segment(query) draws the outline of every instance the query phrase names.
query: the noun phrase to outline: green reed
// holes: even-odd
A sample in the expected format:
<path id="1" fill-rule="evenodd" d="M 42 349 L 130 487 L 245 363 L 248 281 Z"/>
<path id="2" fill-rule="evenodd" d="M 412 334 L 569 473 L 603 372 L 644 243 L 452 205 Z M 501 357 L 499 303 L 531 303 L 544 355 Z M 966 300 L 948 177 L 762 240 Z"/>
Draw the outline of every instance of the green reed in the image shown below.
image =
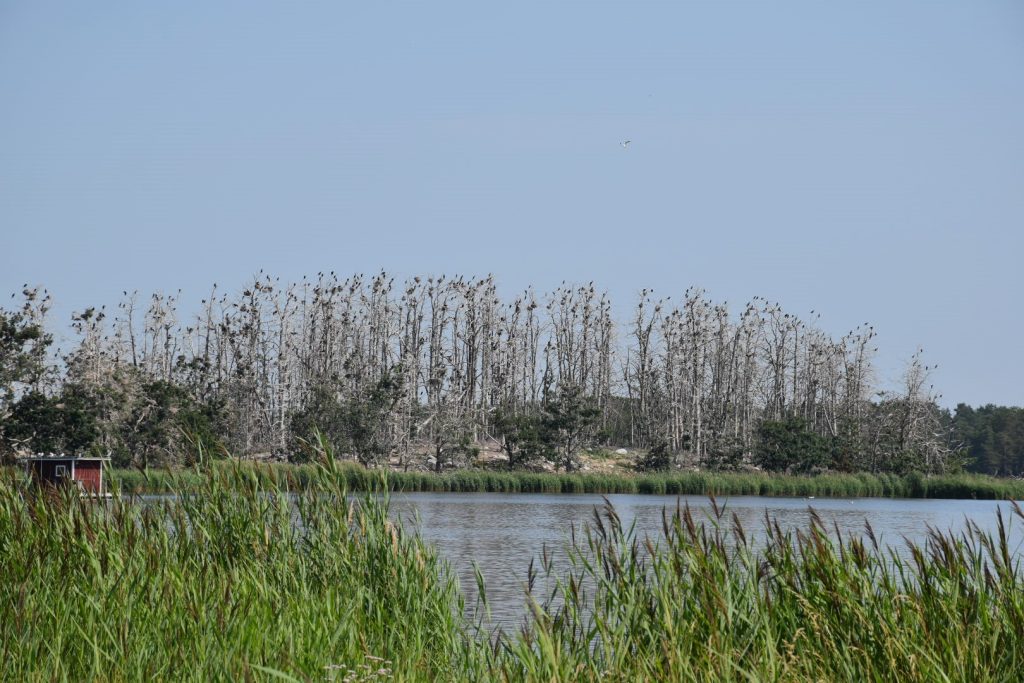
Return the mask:
<path id="1" fill-rule="evenodd" d="M 83 500 L 69 491 L 36 493 L 7 478 L 0 492 L 0 680 L 237 680 L 254 679 L 343 680 L 351 674 L 362 678 L 451 679 L 474 672 L 477 653 L 462 616 L 461 595 L 433 549 L 388 519 L 386 499 L 368 497 L 356 503 L 346 495 L 346 479 L 330 467 L 314 472 L 307 495 L 291 496 L 286 488 L 269 485 L 250 468 L 216 468 L 196 488 L 191 480 L 176 498 L 142 502 L 116 497 L 108 503 Z"/>
<path id="2" fill-rule="evenodd" d="M 920 474 L 824 474 L 809 476 L 757 473 L 691 472 L 640 474 L 559 473 L 466 469 L 441 474 L 422 472 L 389 472 L 385 480 L 391 491 L 418 492 L 565 493 L 611 494 L 618 493 L 717 496 L 744 495 L 794 497 L 881 497 L 1016 500 L 1024 499 L 1024 481 L 969 474 L 924 476 Z M 172 487 L 193 487 L 202 484 L 203 475 L 191 471 L 133 470 L 114 469 L 110 474 L 111 485 L 125 492 L 154 493 L 166 492 Z M 264 480 L 296 489 L 305 487 L 317 477 L 318 465 L 258 464 L 244 462 L 216 465 L 212 467 L 249 468 Z M 351 492 L 373 490 L 381 485 L 381 472 L 345 462 L 336 464 L 336 470 Z"/>
<path id="3" fill-rule="evenodd" d="M 960 533 L 931 531 L 923 543 L 896 550 L 878 545 L 869 526 L 862 537 L 843 537 L 814 517 L 809 528 L 787 533 L 769 518 L 755 534 L 712 498 L 713 513 L 703 520 L 686 506 L 664 511 L 662 533 L 652 539 L 624 526 L 611 504 L 603 506 L 583 529 L 571 529 L 562 565 L 546 550 L 530 573 L 523 599 L 531 618 L 519 633 L 490 633 L 464 601 L 452 572 L 429 545 L 390 518 L 386 490 L 396 485 L 390 478 L 364 482 L 374 494 L 354 499 L 349 494 L 352 471 L 329 460 L 304 472 L 300 487 L 294 471 L 227 465 L 165 481 L 173 496 L 148 500 L 118 496 L 107 502 L 85 501 L 69 491 L 38 492 L 10 473 L 0 476 L 0 680 L 81 680 L 590 681 L 1018 680 L 1024 663 L 1024 584 L 1010 519 L 1000 514 L 994 534 L 970 524 Z M 585 478 L 542 478 L 575 486 Z M 1013 503 L 1011 521 L 1019 524 L 1024 512 Z"/>
<path id="4" fill-rule="evenodd" d="M 687 506 L 664 513 L 662 537 L 651 540 L 625 528 L 611 505 L 595 511 L 594 520 L 569 544 L 569 570 L 543 565 L 542 570 L 558 579 L 555 591 L 534 601 L 535 627 L 521 637 L 507 642 L 502 673 L 507 679 L 605 681 L 766 681 L 1018 681 L 1024 662 L 1024 585 L 1017 548 L 1010 540 L 1009 521 L 1000 511 L 996 533 L 990 535 L 971 523 L 960 533 L 930 530 L 923 544 L 908 544 L 900 553 L 879 545 L 869 525 L 862 537 L 843 537 L 815 516 L 808 530 L 785 532 L 769 518 L 757 540 L 712 499 L 714 513 L 702 523 Z M 1019 524 L 1024 512 L 1014 502 L 1012 516 Z"/>

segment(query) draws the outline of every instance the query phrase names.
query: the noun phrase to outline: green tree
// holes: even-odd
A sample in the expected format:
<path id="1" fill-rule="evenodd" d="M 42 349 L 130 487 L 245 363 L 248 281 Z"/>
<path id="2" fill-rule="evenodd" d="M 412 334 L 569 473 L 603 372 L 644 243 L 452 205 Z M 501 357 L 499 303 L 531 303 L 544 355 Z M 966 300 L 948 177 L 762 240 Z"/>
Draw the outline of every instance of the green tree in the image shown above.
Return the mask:
<path id="1" fill-rule="evenodd" d="M 851 419 L 844 419 L 839 422 L 837 433 L 832 439 L 832 449 L 831 466 L 839 471 L 848 472 L 866 471 L 870 469 L 866 443 L 861 434 L 857 422 Z"/>
<path id="2" fill-rule="evenodd" d="M 52 343 L 52 336 L 45 332 L 41 323 L 34 321 L 30 303 L 26 303 L 25 309 L 15 311 L 0 310 L 0 409 L 16 400 L 18 387 L 23 386 L 38 390 L 39 384 L 47 372 L 46 362 L 48 349 Z"/>
<path id="3" fill-rule="evenodd" d="M 593 399 L 584 395 L 580 387 L 568 384 L 547 392 L 542 402 L 541 441 L 549 447 L 556 457 L 556 465 L 569 472 L 577 468 L 576 452 L 591 433 L 600 413 Z"/>
<path id="4" fill-rule="evenodd" d="M 952 421 L 954 439 L 965 446 L 971 461 L 968 466 L 969 470 L 1000 476 L 1024 476 L 1024 408 L 989 405 L 976 408 L 960 403 L 956 408 Z"/>
<path id="5" fill-rule="evenodd" d="M 803 418 L 793 417 L 780 421 L 763 421 L 758 429 L 758 442 L 754 461 L 765 470 L 776 471 L 807 472 L 815 468 L 827 466 L 830 462 L 831 446 L 829 440 L 813 432 Z"/>
<path id="6" fill-rule="evenodd" d="M 322 387 L 314 392 L 304 409 L 292 415 L 290 422 L 296 450 L 292 457 L 299 460 L 310 457 L 309 439 L 317 429 L 327 440 L 335 453 L 348 451 L 363 465 L 369 467 L 378 464 L 393 451 L 398 441 L 394 410 L 405 394 L 401 368 L 396 367 L 356 395 L 343 400 L 339 399 L 337 392 L 328 387 Z"/>
<path id="7" fill-rule="evenodd" d="M 545 439 L 543 420 L 539 414 L 522 410 L 517 412 L 510 408 L 504 407 L 496 410 L 491 422 L 491 427 L 500 441 L 503 450 L 509 458 L 509 468 L 513 469 L 531 466 L 539 460 L 553 456 L 553 448 Z"/>
<path id="8" fill-rule="evenodd" d="M 225 417 L 223 405 L 218 402 L 199 403 L 183 388 L 163 380 L 143 383 L 142 394 L 136 401 L 123 427 L 124 453 L 121 457 L 141 466 L 177 464 L 192 464 L 201 447 L 204 454 L 214 455 L 225 450 L 220 447 Z"/>
<path id="9" fill-rule="evenodd" d="M 331 386 L 321 384 L 316 386 L 311 390 L 303 408 L 292 413 L 289 418 L 290 446 L 288 457 L 293 462 L 306 462 L 314 456 L 315 449 L 310 447 L 310 440 L 317 431 L 336 454 L 347 448 L 348 438 L 345 426 L 347 411 L 346 405 L 340 400 L 338 390 Z"/>
<path id="10" fill-rule="evenodd" d="M 425 424 L 429 429 L 429 441 L 433 450 L 433 467 L 435 472 L 440 473 L 447 466 L 458 467 L 466 464 L 480 452 L 476 445 L 474 435 L 474 423 L 463 411 L 460 405 L 453 401 L 445 400 L 437 403 L 429 409 L 431 414 Z"/>
<path id="11" fill-rule="evenodd" d="M 745 453 L 742 437 L 713 435 L 708 441 L 709 447 L 704 459 L 704 464 L 711 469 L 720 470 L 732 470 L 738 467 L 743 460 Z M 687 448 L 690 441 L 689 434 L 683 436 L 684 448 Z"/>
<path id="12" fill-rule="evenodd" d="M 464 466 L 480 452 L 472 437 L 472 424 L 466 419 L 455 416 L 450 416 L 436 424 L 432 425 L 431 444 L 433 448 L 434 471 L 440 474 L 446 466 L 458 467 Z"/>
<path id="13" fill-rule="evenodd" d="M 345 403 L 341 416 L 341 428 L 350 450 L 360 463 L 368 467 L 377 465 L 393 451 L 397 441 L 396 426 L 394 422 L 395 408 L 403 397 L 404 387 L 402 380 L 403 375 L 400 368 L 395 368 L 385 374 L 360 395 L 352 398 Z"/>
<path id="14" fill-rule="evenodd" d="M 10 443 L 19 445 L 25 451 L 79 454 L 90 450 L 99 434 L 90 403 L 85 395 L 73 386 L 68 386 L 60 396 L 48 397 L 39 392 L 31 392 L 23 396 L 13 405 L 5 425 L 5 434 Z"/>
<path id="15" fill-rule="evenodd" d="M 646 471 L 661 471 L 669 469 L 674 463 L 674 458 L 668 443 L 665 441 L 659 441 L 651 446 L 645 454 L 638 460 L 637 464 L 640 469 Z"/>
<path id="16" fill-rule="evenodd" d="M 10 431 L 25 428 L 24 423 L 19 426 L 10 423 L 11 411 L 22 393 L 39 393 L 44 378 L 49 370 L 46 363 L 48 350 L 52 343 L 52 336 L 46 333 L 40 320 L 45 312 L 45 300 L 38 302 L 35 290 L 26 289 L 24 293 L 26 298 L 24 306 L 20 310 L 10 311 L 0 308 L 0 463 L 20 446 L 19 439 L 24 439 L 24 432 L 18 432 L 19 437 Z M 22 420 L 30 405 L 40 406 L 41 393 L 23 406 Z"/>

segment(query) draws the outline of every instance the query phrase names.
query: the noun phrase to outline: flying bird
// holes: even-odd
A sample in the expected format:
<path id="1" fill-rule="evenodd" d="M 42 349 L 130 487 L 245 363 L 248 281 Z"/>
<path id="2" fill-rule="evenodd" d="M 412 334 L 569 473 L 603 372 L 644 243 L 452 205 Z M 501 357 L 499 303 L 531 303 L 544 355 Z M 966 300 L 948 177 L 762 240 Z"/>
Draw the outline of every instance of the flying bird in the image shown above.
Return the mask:
<path id="1" fill-rule="evenodd" d="M 620 142 L 620 144 L 624 149 L 628 148 L 628 146 L 631 142 L 631 140 L 627 140 Z"/>

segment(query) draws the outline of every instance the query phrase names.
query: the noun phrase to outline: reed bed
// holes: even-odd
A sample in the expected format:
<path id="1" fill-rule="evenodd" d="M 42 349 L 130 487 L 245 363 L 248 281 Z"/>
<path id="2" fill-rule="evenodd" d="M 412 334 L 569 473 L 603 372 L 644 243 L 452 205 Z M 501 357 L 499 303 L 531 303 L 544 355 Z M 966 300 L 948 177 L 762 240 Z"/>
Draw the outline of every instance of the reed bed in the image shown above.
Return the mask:
<path id="1" fill-rule="evenodd" d="M 82 680 L 591 681 L 1018 680 L 1024 663 L 1024 582 L 1011 528 L 1024 514 L 1015 503 L 990 534 L 969 523 L 962 532 L 931 530 L 925 542 L 896 551 L 878 545 L 869 526 L 862 537 L 843 537 L 815 518 L 808 529 L 789 533 L 769 519 L 755 535 L 712 498 L 713 514 L 701 520 L 686 506 L 666 510 L 658 538 L 641 537 L 623 525 L 611 504 L 596 510 L 588 526 L 571 530 L 566 563 L 557 566 L 546 551 L 534 567 L 523 599 L 531 617 L 519 633 L 489 633 L 482 618 L 487 598 L 469 611 L 451 572 L 433 549 L 388 516 L 387 480 L 379 480 L 378 496 L 350 497 L 347 471 L 329 462 L 313 469 L 300 490 L 248 467 L 218 467 L 168 485 L 176 496 L 151 501 L 117 496 L 106 504 L 86 501 L 65 492 L 39 494 L 8 473 L 0 479 L 0 680 Z"/>
<path id="2" fill-rule="evenodd" d="M 656 681 L 1018 681 L 1024 661 L 1024 594 L 1019 556 L 1011 540 L 1011 518 L 1019 525 L 1024 513 L 1014 502 L 1010 519 L 1000 511 L 995 535 L 970 524 L 960 533 L 931 529 L 922 545 L 910 544 L 899 553 L 879 545 L 869 525 L 863 536 L 842 538 L 838 529 L 829 530 L 815 515 L 809 529 L 787 533 L 767 517 L 757 540 L 712 499 L 713 516 L 700 521 L 687 506 L 664 514 L 661 539 L 641 538 L 622 524 L 612 505 L 595 511 L 593 523 L 573 537 L 569 550 L 570 569 L 557 570 L 545 562 L 540 571 L 556 578 L 556 590 L 533 601 L 533 628 L 507 643 L 500 673 L 508 680 Z"/>
<path id="3" fill-rule="evenodd" d="M 515 471 L 465 469 L 442 474 L 419 472 L 389 472 L 385 483 L 391 491 L 409 492 L 611 494 L 616 493 L 707 496 L 751 495 L 755 496 L 839 498 L 872 497 L 1024 500 L 1024 481 L 971 474 L 925 476 L 918 473 L 902 474 L 824 474 L 809 476 L 757 473 L 693 472 L 636 475 L 581 473 L 538 473 Z M 109 476 L 113 486 L 132 493 L 161 493 L 176 487 L 201 485 L 203 476 L 193 471 L 115 470 Z M 261 479 L 297 489 L 306 487 L 316 477 L 317 467 L 312 465 L 256 464 L 242 462 L 240 466 L 249 468 Z M 350 463 L 337 463 L 337 469 L 350 491 L 376 490 L 382 483 L 381 472 Z M 220 467 L 238 467 L 221 463 Z"/>
<path id="4" fill-rule="evenodd" d="M 434 550 L 388 519 L 386 498 L 368 497 L 357 503 L 347 496 L 345 478 L 329 468 L 315 473 L 315 494 L 291 496 L 286 489 L 266 484 L 251 468 L 219 468 L 201 477 L 203 483 L 168 481 L 171 490 L 183 483 L 174 499 L 143 501 L 117 497 L 108 503 L 84 501 L 67 491 L 38 496 L 10 478 L 0 485 L 0 681 L 169 680 L 449 680 L 476 675 L 477 641 L 467 636 L 459 591 Z"/>

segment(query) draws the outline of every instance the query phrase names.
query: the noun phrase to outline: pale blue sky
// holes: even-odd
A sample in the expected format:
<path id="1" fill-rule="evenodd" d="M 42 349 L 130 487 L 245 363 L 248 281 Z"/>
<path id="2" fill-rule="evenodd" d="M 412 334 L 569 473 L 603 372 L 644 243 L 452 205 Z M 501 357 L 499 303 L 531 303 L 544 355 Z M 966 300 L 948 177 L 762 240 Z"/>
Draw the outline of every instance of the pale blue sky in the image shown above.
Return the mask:
<path id="1" fill-rule="evenodd" d="M 234 290 L 261 268 L 290 279 L 315 271 L 495 274 L 506 295 L 531 283 L 541 290 L 569 281 L 597 281 L 626 309 L 644 286 L 676 297 L 693 284 L 737 305 L 762 294 L 799 313 L 823 310 L 822 326 L 838 335 L 867 320 L 880 331 L 879 369 L 890 378 L 919 344 L 940 368 L 935 378 L 946 402 L 1024 404 L 1024 274 L 1024 4 L 1016 0 L 833 2 L 619 2 L 412 3 L 0 2 L 0 292 L 39 282 L 53 290 L 60 313 L 118 299 L 122 289 L 177 290 L 197 300 L 213 280 Z"/>

